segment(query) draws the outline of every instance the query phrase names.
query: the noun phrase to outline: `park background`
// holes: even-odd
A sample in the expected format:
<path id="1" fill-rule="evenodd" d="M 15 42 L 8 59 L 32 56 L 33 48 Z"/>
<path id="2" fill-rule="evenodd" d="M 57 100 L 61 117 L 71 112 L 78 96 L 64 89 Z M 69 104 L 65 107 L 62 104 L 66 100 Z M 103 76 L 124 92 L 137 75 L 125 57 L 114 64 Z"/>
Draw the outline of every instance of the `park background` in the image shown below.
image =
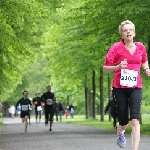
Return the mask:
<path id="1" fill-rule="evenodd" d="M 110 120 L 110 116 L 106 119 L 104 115 L 104 107 L 111 98 L 111 85 L 113 73 L 103 74 L 102 69 L 103 64 L 107 51 L 111 45 L 120 40 L 118 29 L 119 24 L 125 20 L 130 20 L 136 25 L 136 34 L 135 41 L 140 41 L 145 45 L 148 53 L 149 61 L 150 59 L 150 16 L 150 1 L 148 0 L 143 1 L 137 0 L 20 0 L 1 0 L 0 3 L 0 59 L 0 102 L 5 106 L 1 110 L 5 116 L 8 112 L 8 106 L 16 103 L 22 96 L 23 89 L 29 91 L 29 97 L 35 97 L 35 93 L 40 91 L 42 93 L 46 91 L 46 86 L 50 84 L 57 100 L 60 100 L 65 108 L 71 103 L 75 106 L 75 115 L 84 115 L 84 118 L 89 119 L 98 119 L 99 122 L 104 122 L 106 120 Z M 142 69 L 141 74 L 143 78 L 143 100 L 141 113 L 143 118 L 142 124 L 149 123 L 150 104 L 149 85 L 150 78 L 145 76 Z"/>

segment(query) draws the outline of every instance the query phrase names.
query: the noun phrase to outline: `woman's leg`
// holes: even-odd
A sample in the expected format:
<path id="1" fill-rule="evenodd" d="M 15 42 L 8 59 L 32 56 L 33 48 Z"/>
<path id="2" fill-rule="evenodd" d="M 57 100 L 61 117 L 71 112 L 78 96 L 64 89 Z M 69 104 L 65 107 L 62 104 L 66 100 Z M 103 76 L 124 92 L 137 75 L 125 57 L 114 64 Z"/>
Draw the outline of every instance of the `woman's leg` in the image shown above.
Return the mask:
<path id="1" fill-rule="evenodd" d="M 118 121 L 119 123 L 117 130 L 117 144 L 120 148 L 124 148 L 126 143 L 126 140 L 124 134 L 126 127 L 127 129 L 128 119 L 128 98 L 126 94 L 125 95 L 125 90 L 123 89 L 114 88 L 113 91 L 113 98 L 117 106 Z"/>
<path id="2" fill-rule="evenodd" d="M 132 131 L 131 133 L 132 145 L 132 150 L 138 150 L 140 139 L 140 122 L 139 124 L 140 116 L 140 110 L 142 98 L 142 89 L 135 89 L 131 94 L 129 99 L 130 115 L 130 123 Z"/>
<path id="3" fill-rule="evenodd" d="M 125 93 L 124 89 L 120 89 L 114 88 L 113 91 L 113 98 L 115 102 L 115 103 L 117 106 L 118 121 L 119 123 L 118 130 L 120 133 L 124 133 L 125 128 L 126 129 L 128 122 L 128 98 L 125 94 Z"/>
<path id="4" fill-rule="evenodd" d="M 138 120 L 136 119 L 132 119 L 130 122 L 131 127 L 132 131 L 131 133 L 132 145 L 132 150 L 138 150 L 138 148 L 140 140 L 140 125 Z"/>

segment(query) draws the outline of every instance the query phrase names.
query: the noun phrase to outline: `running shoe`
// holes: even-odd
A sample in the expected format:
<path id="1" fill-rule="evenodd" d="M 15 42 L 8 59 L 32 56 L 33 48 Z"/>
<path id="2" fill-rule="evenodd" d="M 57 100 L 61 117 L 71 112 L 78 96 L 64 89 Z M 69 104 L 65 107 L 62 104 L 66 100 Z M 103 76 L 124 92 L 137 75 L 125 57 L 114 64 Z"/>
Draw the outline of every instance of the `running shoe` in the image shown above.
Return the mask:
<path id="1" fill-rule="evenodd" d="M 118 136 L 117 139 L 117 145 L 121 148 L 125 148 L 126 140 L 124 134 L 122 134 L 118 133 L 117 136 Z"/>

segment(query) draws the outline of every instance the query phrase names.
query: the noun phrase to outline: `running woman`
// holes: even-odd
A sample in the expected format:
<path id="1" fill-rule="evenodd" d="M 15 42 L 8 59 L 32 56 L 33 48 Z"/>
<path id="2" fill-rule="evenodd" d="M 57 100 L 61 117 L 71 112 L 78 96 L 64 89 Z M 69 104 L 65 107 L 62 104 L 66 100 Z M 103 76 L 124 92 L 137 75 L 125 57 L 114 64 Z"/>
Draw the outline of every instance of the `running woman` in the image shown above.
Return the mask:
<path id="1" fill-rule="evenodd" d="M 117 111 L 119 124 L 117 134 L 117 143 L 120 148 L 124 148 L 126 143 L 126 140 L 124 134 L 126 128 L 128 124 L 128 119 L 132 130 L 131 132 L 132 146 L 132 150 L 138 150 L 140 139 L 140 122 L 139 124 L 140 116 L 140 110 L 142 99 L 142 79 L 140 73 L 140 68 L 142 67 L 144 71 L 147 76 L 150 76 L 150 71 L 148 63 L 148 59 L 145 47 L 142 43 L 138 42 L 134 42 L 133 40 L 136 34 L 135 33 L 135 26 L 131 21 L 127 20 L 122 22 L 119 26 L 119 31 L 121 39 L 122 40 L 118 42 L 113 45 L 109 50 L 106 56 L 106 59 L 103 67 L 103 71 L 107 73 L 112 72 L 114 72 L 113 84 L 112 84 L 114 99 L 116 101 L 117 105 Z M 128 107 L 130 108 L 130 112 L 129 119 L 128 117 Z"/>
<path id="2" fill-rule="evenodd" d="M 17 102 L 16 107 L 16 109 L 19 104 L 21 105 L 21 114 L 22 122 L 24 123 L 25 121 L 25 132 L 27 132 L 28 121 L 30 114 L 30 108 L 32 105 L 32 104 L 29 98 L 28 97 L 28 91 L 24 90 L 23 93 L 23 97 Z"/>
<path id="3" fill-rule="evenodd" d="M 42 94 L 44 95 L 41 96 L 41 101 L 45 103 L 45 125 L 47 126 L 48 125 L 48 121 L 50 121 L 50 127 L 49 131 L 53 130 L 52 129 L 53 118 L 54 112 L 54 93 L 51 92 L 51 86 L 47 86 L 47 92 Z"/>

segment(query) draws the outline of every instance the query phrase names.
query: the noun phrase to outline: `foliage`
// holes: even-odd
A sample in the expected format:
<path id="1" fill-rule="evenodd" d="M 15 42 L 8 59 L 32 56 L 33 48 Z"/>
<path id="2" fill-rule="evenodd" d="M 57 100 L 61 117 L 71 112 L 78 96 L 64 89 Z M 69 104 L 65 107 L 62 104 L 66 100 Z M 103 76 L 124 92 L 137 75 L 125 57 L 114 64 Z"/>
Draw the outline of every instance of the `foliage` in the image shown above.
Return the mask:
<path id="1" fill-rule="evenodd" d="M 55 95 L 67 105 L 67 98 L 69 95 L 69 101 L 74 103 L 77 106 L 81 104 L 84 105 L 84 87 L 86 83 L 90 91 L 92 89 L 91 81 L 92 79 L 92 70 L 96 71 L 96 91 L 97 97 L 96 104 L 98 104 L 99 96 L 99 84 L 100 68 L 103 64 L 107 51 L 112 44 L 120 39 L 117 29 L 120 22 L 127 19 L 131 20 L 136 26 L 136 38 L 135 40 L 143 42 L 148 49 L 147 39 L 150 32 L 149 26 L 150 22 L 149 14 L 150 1 L 130 0 L 120 0 L 116 1 L 112 0 L 106 0 L 102 1 L 94 0 L 60 0 L 21 0 L 1 0 L 0 5 L 0 18 L 1 22 L 0 27 L 0 34 L 2 35 L 0 39 L 1 44 L 0 47 L 0 79 L 1 77 L 0 84 L 1 89 L 0 94 L 0 100 L 11 102 L 13 98 L 15 102 L 21 95 L 23 89 L 28 89 L 31 97 L 38 91 L 44 92 L 47 84 L 52 84 L 52 90 L 57 94 Z M 144 104 L 149 105 L 148 101 L 150 97 L 149 94 L 149 86 L 147 80 L 150 79 L 142 74 L 144 86 L 144 92 L 143 96 Z M 104 75 L 104 99 L 107 100 L 107 75 Z"/>
<path id="2" fill-rule="evenodd" d="M 23 1 L 17 0 L 2 0 L 0 3 L 0 18 L 1 22 L 0 27 L 0 32 L 1 36 L 0 41 L 1 45 L 0 46 L 0 67 L 1 65 L 0 72 L 0 78 L 1 76 L 0 85 L 1 89 L 0 94 L 0 100 L 2 101 L 6 100 L 9 96 L 9 94 L 13 92 L 17 86 L 17 85 L 22 83 L 22 78 L 24 77 L 24 73 L 26 74 L 23 68 L 24 68 L 28 67 L 26 65 L 30 62 L 31 64 L 34 59 L 34 55 L 37 50 L 36 48 L 39 47 L 40 40 L 39 37 L 40 37 L 42 33 L 42 29 L 39 27 L 44 27 L 44 24 L 47 11 L 45 11 L 45 6 L 40 3 L 39 3 L 35 0 L 21 0 Z"/>

